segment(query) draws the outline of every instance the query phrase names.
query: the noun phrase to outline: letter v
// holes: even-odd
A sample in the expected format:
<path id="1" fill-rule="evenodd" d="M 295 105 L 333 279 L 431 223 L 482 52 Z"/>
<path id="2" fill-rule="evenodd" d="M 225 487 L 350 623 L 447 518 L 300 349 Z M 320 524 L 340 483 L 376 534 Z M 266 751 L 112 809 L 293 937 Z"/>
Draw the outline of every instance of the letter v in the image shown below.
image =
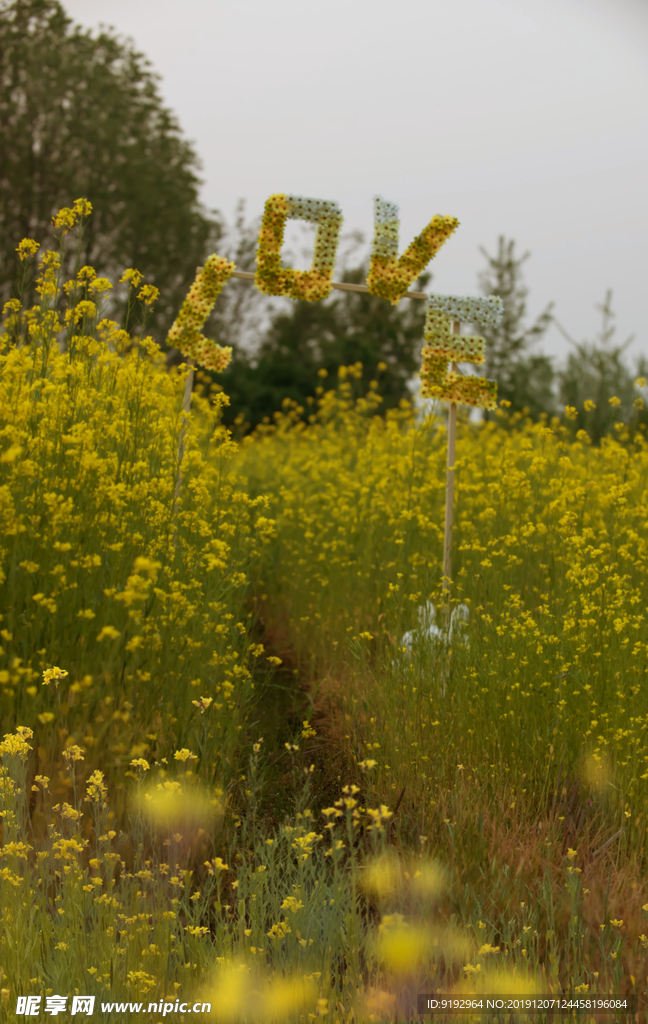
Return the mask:
<path id="1" fill-rule="evenodd" d="M 441 246 L 460 224 L 455 217 L 435 215 L 427 226 L 412 242 L 399 259 L 398 256 L 399 226 L 399 209 L 397 205 L 378 196 L 374 201 L 374 235 L 371 260 L 367 283 L 369 292 L 397 304 Z"/>

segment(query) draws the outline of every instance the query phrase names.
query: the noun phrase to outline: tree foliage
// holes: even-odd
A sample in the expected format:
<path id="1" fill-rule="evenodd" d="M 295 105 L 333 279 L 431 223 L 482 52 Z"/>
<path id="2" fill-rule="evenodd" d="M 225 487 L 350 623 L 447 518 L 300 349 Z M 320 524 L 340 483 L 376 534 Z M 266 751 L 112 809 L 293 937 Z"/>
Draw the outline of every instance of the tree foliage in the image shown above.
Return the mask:
<path id="1" fill-rule="evenodd" d="M 523 281 L 523 264 L 530 257 L 528 252 L 519 257 L 515 254 L 515 241 L 499 236 L 496 256 L 490 255 L 484 248 L 480 248 L 487 261 L 487 268 L 479 275 L 479 283 L 483 294 L 501 297 L 505 314 L 497 327 L 479 327 L 479 333 L 486 339 L 486 360 L 483 372 L 485 377 L 498 381 L 499 399 L 508 401 L 514 411 L 527 408 L 533 417 L 553 410 L 555 401 L 553 392 L 554 372 L 551 359 L 543 354 L 533 352 L 532 348 L 544 335 L 552 320 L 553 303 L 549 304 L 530 326 L 526 325 L 528 290 Z"/>
<path id="2" fill-rule="evenodd" d="M 7 299 L 16 268 L 15 248 L 24 236 L 48 243 L 53 212 L 84 195 L 95 209 L 84 238 L 83 262 L 111 277 L 134 265 L 159 287 L 167 305 L 157 312 L 160 334 L 173 317 L 199 264 L 220 233 L 219 220 L 207 215 L 198 201 L 198 159 L 190 143 L 183 138 L 174 115 L 162 103 L 155 76 L 145 58 L 108 30 L 95 35 L 72 24 L 58 0 L 0 0 L 0 235 L 0 297 Z"/>
<path id="3" fill-rule="evenodd" d="M 231 423 L 235 418 L 252 426 L 273 415 L 287 398 L 305 409 L 327 376 L 336 374 L 340 366 L 362 363 L 364 386 L 378 378 L 383 409 L 397 406 L 402 399 L 412 397 L 408 384 L 418 367 L 418 354 L 423 341 L 424 305 L 405 299 L 396 307 L 370 294 L 335 291 L 329 299 L 318 303 L 295 302 L 290 309 L 275 314 L 258 348 L 252 354 L 240 349 L 236 351 L 231 366 L 218 380 L 232 401 L 227 414 Z M 340 275 L 346 283 L 361 283 L 366 280 L 367 266 L 361 266 Z"/>
<path id="4" fill-rule="evenodd" d="M 601 327 L 593 341 L 576 342 L 561 325 L 557 325 L 572 347 L 565 364 L 558 374 L 559 395 L 562 402 L 575 412 L 571 414 L 576 428 L 586 429 L 593 442 L 598 443 L 602 437 L 612 431 L 616 423 L 642 420 L 643 402 L 635 387 L 635 377 L 646 374 L 646 363 L 640 359 L 635 373 L 624 359 L 625 352 L 634 339 L 631 335 L 621 345 L 613 341 L 616 332 L 615 315 L 612 305 L 612 290 L 608 288 L 603 303 L 595 307 L 601 312 Z"/>

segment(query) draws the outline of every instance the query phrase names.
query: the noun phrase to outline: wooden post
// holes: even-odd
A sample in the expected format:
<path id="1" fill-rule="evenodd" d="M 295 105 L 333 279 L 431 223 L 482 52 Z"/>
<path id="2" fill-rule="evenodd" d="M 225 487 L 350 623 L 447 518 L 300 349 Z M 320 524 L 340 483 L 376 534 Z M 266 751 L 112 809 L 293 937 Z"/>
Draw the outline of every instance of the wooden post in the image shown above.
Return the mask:
<path id="1" fill-rule="evenodd" d="M 449 641 L 451 621 L 450 588 L 450 582 L 452 570 L 452 538 L 454 491 L 454 478 L 456 435 L 457 404 L 451 401 L 448 412 L 447 470 L 446 479 L 446 491 L 444 533 L 443 562 L 444 619 Z M 441 694 L 444 699 L 450 671 L 450 653 L 448 649 L 444 658 L 441 676 Z M 454 335 L 460 333 L 460 321 L 452 321 L 451 331 Z M 451 371 L 457 373 L 458 366 L 454 361 L 451 365 Z"/>
<path id="2" fill-rule="evenodd" d="M 190 368 L 189 374 L 185 383 L 185 387 L 183 397 L 183 413 L 188 416 L 190 410 L 194 379 L 194 369 L 195 365 L 194 360 L 188 357 L 186 363 Z"/>
<path id="3" fill-rule="evenodd" d="M 449 582 L 452 571 L 452 535 L 454 492 L 454 476 L 456 433 L 457 405 L 454 401 L 449 404 L 448 419 L 447 465 L 444 534 L 443 559 L 443 587 L 446 594 L 446 628 L 450 627 L 450 586 Z M 452 321 L 452 334 L 460 334 L 460 321 Z M 458 366 L 454 361 L 451 365 L 451 372 L 458 372 Z"/>
<path id="4" fill-rule="evenodd" d="M 176 511 L 182 479 L 182 463 L 184 455 L 186 433 L 187 433 L 194 379 L 194 362 L 192 358 L 187 358 L 186 363 L 191 368 L 185 383 L 178 448 L 178 470 L 177 474 L 174 498 L 174 517 Z"/>
<path id="5" fill-rule="evenodd" d="M 190 369 L 185 384 L 181 417 L 181 423 L 178 446 L 178 469 L 177 473 L 174 500 L 173 514 L 176 515 L 178 499 L 182 481 L 182 463 L 184 455 L 186 434 L 188 429 L 188 425 L 194 380 L 194 373 L 195 361 L 190 357 L 186 357 L 186 364 Z M 197 275 L 203 271 L 203 267 L 199 265 L 196 269 Z"/>

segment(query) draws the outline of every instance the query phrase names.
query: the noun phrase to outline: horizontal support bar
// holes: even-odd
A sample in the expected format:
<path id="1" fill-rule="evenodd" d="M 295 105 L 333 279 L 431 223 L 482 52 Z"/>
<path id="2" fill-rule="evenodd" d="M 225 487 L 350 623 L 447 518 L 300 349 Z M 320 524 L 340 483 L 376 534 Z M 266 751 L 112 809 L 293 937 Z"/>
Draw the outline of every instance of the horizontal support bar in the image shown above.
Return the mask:
<path id="1" fill-rule="evenodd" d="M 363 293 L 369 293 L 369 288 L 365 285 L 361 285 L 346 283 L 342 283 L 332 282 L 332 288 L 337 290 L 350 292 Z M 250 272 L 236 271 L 232 273 L 231 277 L 240 279 L 254 281 L 255 279 L 255 274 Z M 418 292 L 406 292 L 403 297 L 405 297 L 422 300 L 427 300 L 428 296 L 426 293 Z"/>

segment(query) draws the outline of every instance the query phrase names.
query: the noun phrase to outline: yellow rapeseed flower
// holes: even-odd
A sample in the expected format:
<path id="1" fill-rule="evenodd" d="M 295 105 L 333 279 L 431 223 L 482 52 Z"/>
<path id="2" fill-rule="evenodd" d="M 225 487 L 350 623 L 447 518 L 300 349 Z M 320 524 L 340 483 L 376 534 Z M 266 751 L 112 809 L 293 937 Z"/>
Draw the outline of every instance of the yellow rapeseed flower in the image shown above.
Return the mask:
<path id="1" fill-rule="evenodd" d="M 181 748 L 183 749 L 176 750 L 174 754 L 174 759 L 183 762 L 193 759 L 197 758 L 197 755 L 194 754 L 186 748 Z"/>
<path id="2" fill-rule="evenodd" d="M 120 283 L 127 283 L 133 286 L 133 288 L 137 288 L 144 276 L 137 270 L 133 268 L 125 270 L 120 279 Z"/>
<path id="3" fill-rule="evenodd" d="M 139 300 L 150 306 L 159 298 L 159 289 L 152 285 L 148 284 L 141 288 L 137 296 Z"/>
<path id="4" fill-rule="evenodd" d="M 62 755 L 67 762 L 69 767 L 74 762 L 84 760 L 84 751 L 77 744 L 72 744 L 63 750 Z"/>
<path id="5" fill-rule="evenodd" d="M 67 677 L 68 673 L 67 671 L 55 666 L 53 668 L 44 670 L 43 675 L 43 685 L 48 685 L 53 681 L 58 688 L 59 681 Z"/>
<path id="6" fill-rule="evenodd" d="M 40 247 L 40 243 L 38 243 L 34 240 L 26 238 L 21 240 L 16 250 L 22 262 L 35 255 Z"/>

